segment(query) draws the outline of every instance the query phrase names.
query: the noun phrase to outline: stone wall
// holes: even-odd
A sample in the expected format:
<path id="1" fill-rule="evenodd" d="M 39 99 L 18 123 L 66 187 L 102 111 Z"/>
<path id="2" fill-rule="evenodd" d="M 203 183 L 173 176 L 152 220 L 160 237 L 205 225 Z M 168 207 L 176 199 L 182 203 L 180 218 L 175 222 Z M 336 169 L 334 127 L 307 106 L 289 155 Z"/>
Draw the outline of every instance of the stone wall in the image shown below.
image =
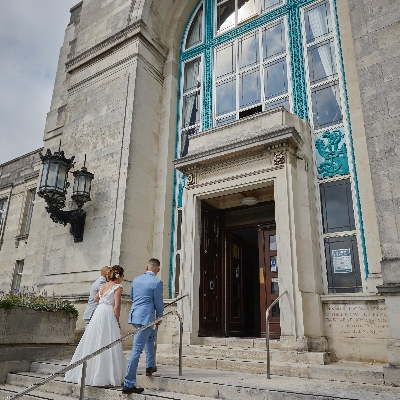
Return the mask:
<path id="1" fill-rule="evenodd" d="M 350 4 L 350 14 L 353 31 L 357 67 L 360 84 L 362 106 L 376 207 L 382 257 L 381 263 L 383 284 L 378 286 L 378 291 L 385 296 L 388 311 L 390 338 L 387 346 L 389 366 L 384 376 L 395 385 L 400 386 L 400 327 L 398 323 L 398 312 L 400 305 L 400 181 L 399 177 L 400 167 L 400 138 L 399 134 L 400 120 L 399 102 L 400 74 L 398 66 L 400 58 L 400 9 L 397 1 L 385 0 L 378 2 L 366 0 L 352 0 Z"/>
<path id="2" fill-rule="evenodd" d="M 331 353 L 331 360 L 344 360 L 386 363 L 387 359 L 386 345 L 389 338 L 389 332 L 387 312 L 384 300 L 381 296 L 373 295 L 366 296 L 362 295 L 357 296 L 353 295 L 327 295 L 321 297 L 323 305 L 324 324 L 325 334 L 328 341 L 328 348 Z"/>
<path id="3" fill-rule="evenodd" d="M 400 71 L 398 67 L 400 59 L 400 10 L 398 2 L 389 0 L 377 2 L 364 0 L 351 0 L 350 5 L 350 14 L 354 38 L 356 59 L 359 78 L 365 126 L 375 200 L 377 205 L 378 224 L 384 265 L 394 259 L 400 258 L 400 184 L 399 176 L 400 166 L 399 150 L 400 146 L 400 138 L 398 132 L 400 125 L 399 91 L 400 87 Z"/>
<path id="4" fill-rule="evenodd" d="M 54 358 L 62 359 L 71 357 L 76 347 L 70 345 L 74 343 L 76 318 L 68 316 L 62 311 L 52 312 L 37 311 L 23 307 L 17 307 L 7 311 L 0 309 L 0 383 L 4 383 L 9 372 L 13 372 L 28 371 L 31 362 L 45 359 Z"/>
<path id="5" fill-rule="evenodd" d="M 6 212 L 0 232 L 0 290 L 5 291 L 10 290 L 13 279 L 14 271 L 17 260 L 25 260 L 28 250 L 28 246 L 29 236 L 22 235 L 21 229 L 27 198 L 27 194 L 29 190 L 36 189 L 38 182 L 41 165 L 39 153 L 42 149 L 35 151 L 4 164 L 0 165 L 0 200 L 8 200 L 8 204 Z M 32 268 L 28 263 L 24 268 L 25 274 Z M 32 221 L 37 217 L 32 216 Z"/>

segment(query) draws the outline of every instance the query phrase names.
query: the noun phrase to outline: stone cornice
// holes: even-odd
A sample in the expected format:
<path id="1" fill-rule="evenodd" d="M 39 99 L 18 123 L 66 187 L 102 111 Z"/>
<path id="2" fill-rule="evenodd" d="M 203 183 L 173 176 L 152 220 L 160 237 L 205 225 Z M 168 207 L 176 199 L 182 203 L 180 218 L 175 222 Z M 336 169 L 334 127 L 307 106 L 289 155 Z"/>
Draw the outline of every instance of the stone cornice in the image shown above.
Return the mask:
<path id="1" fill-rule="evenodd" d="M 320 299 L 323 304 L 340 303 L 350 303 L 371 301 L 384 302 L 384 298 L 378 294 L 362 293 L 344 293 L 340 294 L 334 294 L 320 295 Z"/>
<path id="2" fill-rule="evenodd" d="M 69 61 L 65 64 L 67 72 L 72 73 L 78 69 L 105 57 L 117 50 L 127 41 L 131 40 L 138 36 L 151 48 L 156 57 L 163 61 L 166 59 L 167 49 L 154 35 L 141 20 L 140 20 L 113 35 L 87 50 L 81 53 Z"/>
<path id="3" fill-rule="evenodd" d="M 181 171 L 191 166 L 206 162 L 215 161 L 222 158 L 226 158 L 233 155 L 237 156 L 239 152 L 244 153 L 255 150 L 260 147 L 263 147 L 267 150 L 276 148 L 279 143 L 285 142 L 296 149 L 300 148 L 303 142 L 299 134 L 294 127 L 282 125 L 278 125 L 266 130 L 261 131 L 250 137 L 240 138 L 229 143 L 203 150 L 188 155 L 188 156 L 173 160 L 176 168 Z"/>
<path id="4" fill-rule="evenodd" d="M 377 286 L 378 293 L 382 295 L 395 295 L 400 296 L 400 283 L 388 283 L 390 284 L 385 284 Z"/>

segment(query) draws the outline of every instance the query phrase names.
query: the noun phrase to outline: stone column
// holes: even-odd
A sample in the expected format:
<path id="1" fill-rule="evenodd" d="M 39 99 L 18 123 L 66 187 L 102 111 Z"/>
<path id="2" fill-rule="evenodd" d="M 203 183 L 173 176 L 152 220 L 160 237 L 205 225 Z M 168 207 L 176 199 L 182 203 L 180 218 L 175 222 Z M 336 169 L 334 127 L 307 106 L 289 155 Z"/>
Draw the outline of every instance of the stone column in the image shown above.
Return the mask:
<path id="1" fill-rule="evenodd" d="M 278 263 L 280 263 L 280 291 L 288 289 L 289 295 L 284 297 L 281 302 L 281 346 L 295 350 L 318 351 L 325 351 L 327 343 L 324 337 L 322 307 L 318 295 L 323 293 L 318 241 L 317 222 L 315 216 L 316 208 L 313 191 L 313 176 L 307 164 L 307 156 L 311 149 L 308 144 L 309 131 L 301 132 L 306 141 L 302 149 L 302 156 L 297 156 L 291 148 L 286 151 L 285 169 L 278 175 L 274 185 L 275 193 L 277 237 L 278 245 Z"/>

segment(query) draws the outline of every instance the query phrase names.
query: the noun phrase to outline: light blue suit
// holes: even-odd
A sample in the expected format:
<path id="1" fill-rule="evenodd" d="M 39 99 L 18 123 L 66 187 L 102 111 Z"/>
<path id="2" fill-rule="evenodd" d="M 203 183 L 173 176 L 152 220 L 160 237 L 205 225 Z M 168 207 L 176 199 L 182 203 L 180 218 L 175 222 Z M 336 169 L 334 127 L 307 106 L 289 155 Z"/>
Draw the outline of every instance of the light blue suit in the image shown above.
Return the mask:
<path id="1" fill-rule="evenodd" d="M 138 329 L 147 324 L 162 316 L 164 307 L 163 302 L 163 286 L 162 281 L 157 278 L 153 272 L 147 270 L 147 272 L 135 278 L 132 283 L 130 297 L 133 303 L 128 318 L 128 322 Z M 130 388 L 134 386 L 136 382 L 136 373 L 140 355 L 145 347 L 146 349 L 146 368 L 154 367 L 155 359 L 154 353 L 155 331 L 151 326 L 135 335 L 131 355 L 127 369 L 127 376 L 125 377 L 124 386 Z"/>

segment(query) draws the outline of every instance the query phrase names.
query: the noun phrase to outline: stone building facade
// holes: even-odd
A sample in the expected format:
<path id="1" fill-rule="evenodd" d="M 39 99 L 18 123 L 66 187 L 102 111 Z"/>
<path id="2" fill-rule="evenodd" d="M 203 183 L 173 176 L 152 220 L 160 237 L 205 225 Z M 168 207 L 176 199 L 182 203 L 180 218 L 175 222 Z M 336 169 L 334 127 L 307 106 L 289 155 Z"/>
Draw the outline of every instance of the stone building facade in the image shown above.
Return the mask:
<path id="1" fill-rule="evenodd" d="M 52 222 L 44 209 L 45 202 L 37 197 L 28 202 L 28 192 L 39 182 L 40 166 L 37 152 L 0 166 L 0 203 L 2 210 L 1 290 L 8 290 L 20 278 L 20 284 L 72 298 L 83 309 L 83 297 L 102 266 L 119 263 L 126 271 L 125 290 L 134 276 L 142 272 L 149 257 L 161 258 L 165 298 L 189 294 L 178 306 L 184 320 L 185 343 L 197 343 L 201 336 L 261 337 L 266 334 L 265 310 L 286 289 L 279 306 L 271 310 L 270 332 L 285 348 L 303 351 L 329 351 L 338 359 L 386 362 L 394 383 L 399 383 L 400 331 L 396 310 L 400 305 L 400 252 L 398 128 L 398 72 L 400 13 L 396 1 L 330 0 L 144 0 L 84 0 L 71 9 L 71 20 L 61 49 L 53 97 L 44 132 L 44 149 L 57 150 L 60 142 L 67 157 L 75 156 L 76 168 L 85 164 L 94 175 L 91 199 L 85 206 L 87 214 L 83 243 L 74 243 L 68 228 Z M 30 209 L 30 229 L 28 238 L 22 231 Z M 169 342 L 169 329 L 164 329 L 164 342 Z M 23 273 L 17 272 L 23 259 Z"/>

